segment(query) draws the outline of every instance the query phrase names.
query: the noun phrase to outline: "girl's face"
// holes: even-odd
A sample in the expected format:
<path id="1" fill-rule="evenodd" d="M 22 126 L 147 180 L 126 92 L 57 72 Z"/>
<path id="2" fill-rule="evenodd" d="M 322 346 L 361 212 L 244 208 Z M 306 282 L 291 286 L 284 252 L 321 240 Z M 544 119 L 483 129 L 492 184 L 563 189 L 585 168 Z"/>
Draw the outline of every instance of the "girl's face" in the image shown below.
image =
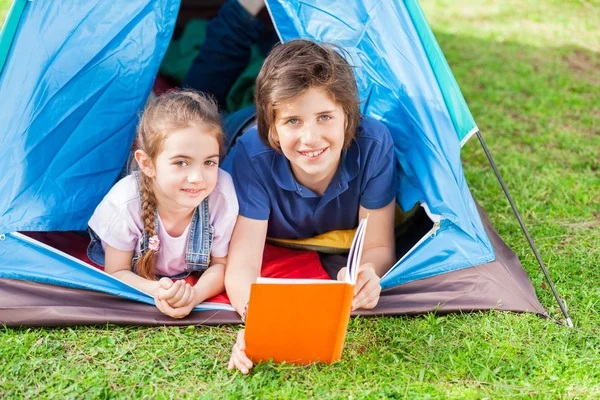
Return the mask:
<path id="1" fill-rule="evenodd" d="M 217 140 L 209 134 L 202 132 L 202 129 L 196 126 L 191 126 L 186 128 L 170 132 L 163 143 L 162 150 L 158 155 L 154 163 L 154 192 L 159 205 L 171 211 L 183 211 L 192 210 L 200 204 L 214 189 L 217 182 L 219 159 L 219 146 Z"/>
<path id="2" fill-rule="evenodd" d="M 345 132 L 345 114 L 341 106 L 333 101 L 325 92 L 316 88 L 310 88 L 296 99 L 282 103 L 276 114 L 275 126 L 281 150 L 290 163 L 293 174 L 299 183 L 322 195 L 337 170 L 344 142 Z"/>

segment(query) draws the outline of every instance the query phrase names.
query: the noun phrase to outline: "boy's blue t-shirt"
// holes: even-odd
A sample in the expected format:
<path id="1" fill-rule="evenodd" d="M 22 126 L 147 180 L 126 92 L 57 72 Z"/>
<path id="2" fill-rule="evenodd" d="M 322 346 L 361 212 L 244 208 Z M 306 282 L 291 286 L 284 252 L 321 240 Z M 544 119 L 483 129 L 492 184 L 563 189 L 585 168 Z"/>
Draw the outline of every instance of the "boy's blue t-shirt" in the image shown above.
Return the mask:
<path id="1" fill-rule="evenodd" d="M 239 214 L 248 218 L 269 221 L 267 236 L 286 239 L 307 238 L 335 230 L 352 229 L 357 227 L 359 204 L 368 209 L 379 209 L 390 203 L 396 196 L 395 156 L 392 138 L 386 126 L 372 118 L 364 117 L 360 123 L 356 137 L 349 149 L 342 153 L 338 169 L 331 182 L 322 196 L 299 184 L 294 177 L 287 157 L 261 142 L 256 127 L 250 129 L 241 136 L 229 157 L 233 157 L 231 171 L 239 203 Z"/>

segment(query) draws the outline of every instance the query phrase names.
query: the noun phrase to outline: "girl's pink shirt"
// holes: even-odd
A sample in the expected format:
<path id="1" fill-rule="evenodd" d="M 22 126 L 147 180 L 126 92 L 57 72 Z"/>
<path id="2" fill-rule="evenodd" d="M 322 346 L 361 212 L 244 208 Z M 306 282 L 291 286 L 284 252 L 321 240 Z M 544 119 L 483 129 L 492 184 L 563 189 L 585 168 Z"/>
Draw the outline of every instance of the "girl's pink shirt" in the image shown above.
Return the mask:
<path id="1" fill-rule="evenodd" d="M 100 238 L 104 249 L 109 245 L 116 249 L 124 251 L 137 251 L 138 241 L 143 231 L 143 224 L 141 216 L 141 199 L 137 184 L 133 175 L 128 175 L 115 184 L 96 209 L 88 224 Z M 228 255 L 229 243 L 238 214 L 238 205 L 237 198 L 232 180 L 228 173 L 219 168 L 217 184 L 214 190 L 208 197 L 210 222 L 214 229 L 213 241 L 211 251 L 211 257 L 224 257 Z M 174 276 L 185 271 L 185 256 L 190 226 L 188 225 L 182 235 L 178 237 L 172 237 L 165 230 L 159 216 L 158 236 L 160 241 L 160 250 L 157 254 L 156 263 L 156 274 L 166 276 Z"/>

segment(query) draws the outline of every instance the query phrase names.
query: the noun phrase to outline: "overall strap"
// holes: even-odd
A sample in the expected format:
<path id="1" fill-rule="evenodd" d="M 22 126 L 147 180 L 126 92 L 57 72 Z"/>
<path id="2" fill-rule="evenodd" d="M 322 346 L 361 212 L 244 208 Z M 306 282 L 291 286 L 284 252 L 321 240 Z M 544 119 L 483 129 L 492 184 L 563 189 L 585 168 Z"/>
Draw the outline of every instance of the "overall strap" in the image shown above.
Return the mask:
<path id="1" fill-rule="evenodd" d="M 185 259 L 187 272 L 200 271 L 206 270 L 210 264 L 210 251 L 212 243 L 214 229 L 210 223 L 209 214 L 208 196 L 201 203 L 194 211 L 190 227 Z M 132 263 L 133 272 L 138 258 L 143 256 L 148 250 L 150 236 L 145 229 L 138 242 L 138 255 L 133 258 Z M 138 169 L 133 172 L 136 179 L 141 199 L 141 194 L 140 173 Z M 154 208 L 154 216 L 155 230 L 159 230 L 158 212 L 156 206 Z"/>
<path id="2" fill-rule="evenodd" d="M 207 196 L 196 209 L 193 215 L 189 235 L 186 256 L 187 271 L 202 271 L 208 268 L 210 264 L 210 253 L 212 242 L 214 229 L 210 223 L 209 212 L 208 198 Z"/>

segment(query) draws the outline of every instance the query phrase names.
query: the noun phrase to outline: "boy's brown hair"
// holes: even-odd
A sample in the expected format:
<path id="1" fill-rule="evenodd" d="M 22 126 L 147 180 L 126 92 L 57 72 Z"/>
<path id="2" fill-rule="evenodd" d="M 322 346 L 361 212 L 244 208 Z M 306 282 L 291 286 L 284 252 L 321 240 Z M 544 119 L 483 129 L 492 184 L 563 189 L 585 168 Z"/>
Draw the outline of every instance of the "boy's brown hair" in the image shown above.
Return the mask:
<path id="1" fill-rule="evenodd" d="M 333 101 L 342 107 L 346 118 L 344 143 L 343 150 L 347 149 L 354 138 L 361 118 L 359 106 L 357 85 L 352 68 L 344 58 L 331 46 L 320 44 L 310 40 L 298 39 L 276 46 L 265 60 L 256 81 L 255 101 L 259 136 L 263 142 L 276 150 L 281 151 L 275 127 L 276 113 L 282 102 L 293 100 L 311 88 L 323 90 Z"/>

